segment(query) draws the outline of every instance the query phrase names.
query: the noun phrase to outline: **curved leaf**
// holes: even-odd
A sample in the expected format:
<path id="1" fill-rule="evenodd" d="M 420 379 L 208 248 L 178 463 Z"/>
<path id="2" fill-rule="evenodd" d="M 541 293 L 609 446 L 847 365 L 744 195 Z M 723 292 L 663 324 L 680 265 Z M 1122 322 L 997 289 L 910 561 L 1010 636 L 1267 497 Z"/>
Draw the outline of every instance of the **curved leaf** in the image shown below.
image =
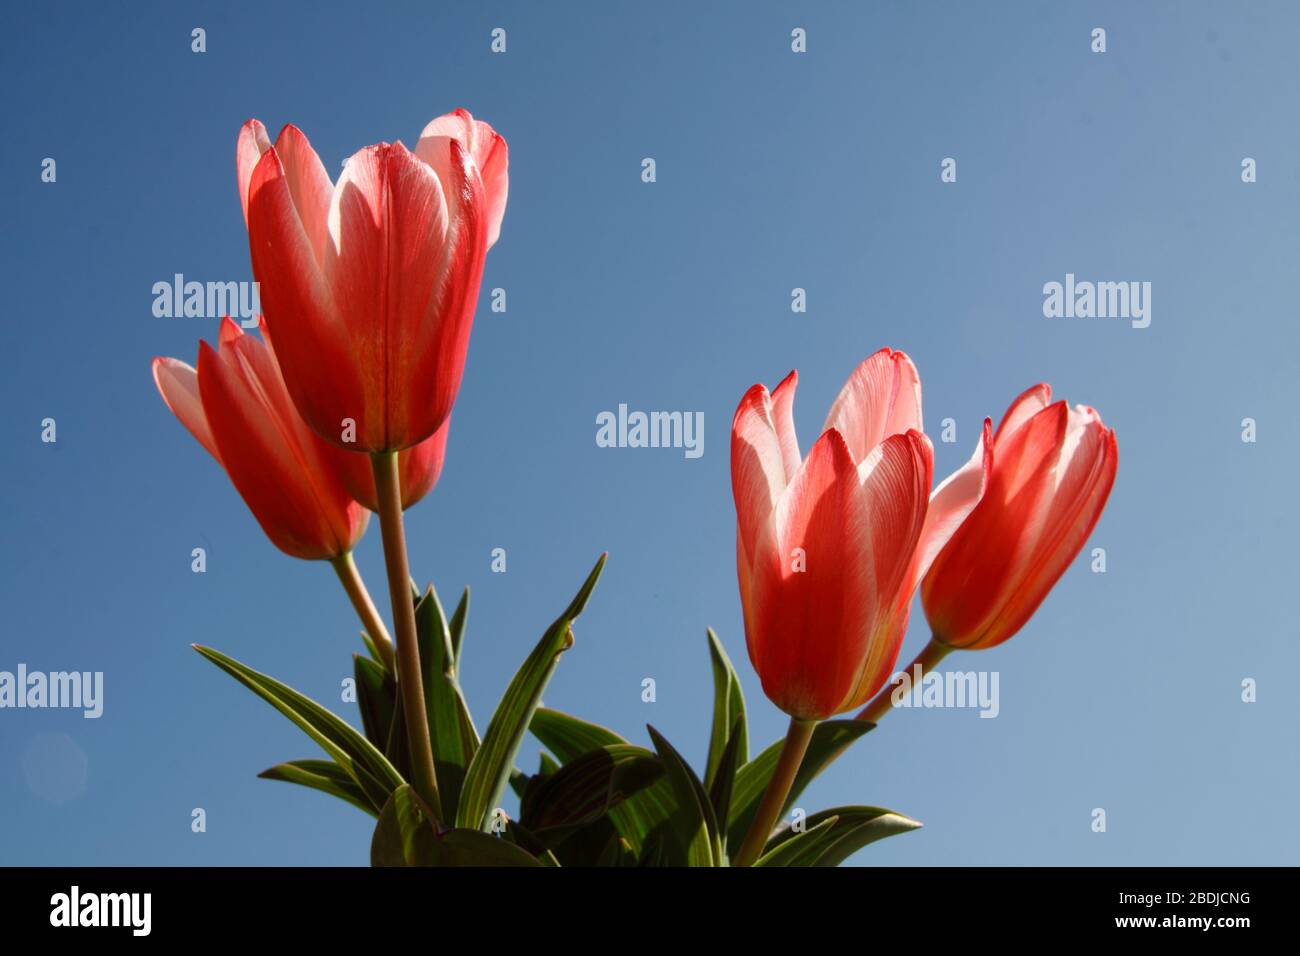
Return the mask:
<path id="1" fill-rule="evenodd" d="M 864 846 L 881 839 L 921 828 L 920 822 L 884 808 L 865 806 L 846 806 L 825 810 L 809 816 L 805 822 L 807 828 L 803 834 L 796 834 L 787 826 L 778 831 L 772 838 L 765 858 L 773 856 L 788 862 L 765 863 L 761 858 L 755 865 L 835 867 Z M 816 845 L 803 846 L 805 838 L 828 823 L 830 824 Z M 791 846 L 797 843 L 802 844 L 797 849 Z"/>
<path id="2" fill-rule="evenodd" d="M 449 622 L 449 634 L 453 663 L 457 677 L 459 676 L 461 654 L 469 607 L 470 591 L 467 586 Z"/>
<path id="3" fill-rule="evenodd" d="M 403 785 L 392 794 L 381 813 L 372 838 L 371 861 L 373 866 L 486 866 L 537 867 L 543 865 L 538 859 L 512 842 L 474 830 L 451 829 L 436 833 L 431 812 L 408 785 Z"/>
<path id="4" fill-rule="evenodd" d="M 354 653 L 354 672 L 356 684 L 357 702 L 365 735 L 372 744 L 381 749 L 386 745 L 393 719 L 396 693 L 396 682 L 379 663 Z"/>
<path id="5" fill-rule="evenodd" d="M 716 824 L 711 806 L 698 779 L 674 747 L 652 727 L 647 728 L 665 770 L 665 776 L 672 789 L 677 808 L 671 819 L 671 831 L 685 849 L 688 866 L 712 867 L 720 864 L 720 850 L 717 845 Z"/>
<path id="6" fill-rule="evenodd" d="M 301 728 L 345 770 L 351 775 L 377 805 L 381 805 L 392 791 L 405 782 L 384 755 L 350 725 L 317 703 L 278 681 L 254 670 L 210 648 L 194 645 L 195 650 L 252 690 Z"/>
<path id="7" fill-rule="evenodd" d="M 405 784 L 392 793 L 382 810 L 372 836 L 371 851 L 371 865 L 377 867 L 410 866 L 434 866 L 436 836 L 431 812 L 410 786 Z"/>
<path id="8" fill-rule="evenodd" d="M 754 866 L 767 867 L 784 867 L 813 866 L 820 854 L 833 840 L 831 832 L 839 817 L 831 816 L 816 825 L 796 834 L 784 843 L 768 851 L 755 862 Z"/>
<path id="9" fill-rule="evenodd" d="M 606 746 L 630 743 L 616 733 L 603 727 L 562 712 L 538 706 L 530 722 L 529 730 L 563 765 L 586 753 Z"/>
<path id="10" fill-rule="evenodd" d="M 365 793 L 347 771 L 332 761 L 305 759 L 282 763 L 269 768 L 257 776 L 264 779 L 294 783 L 332 795 L 359 808 L 372 816 L 378 816 L 380 808 L 372 804 Z"/>
<path id="11" fill-rule="evenodd" d="M 434 866 L 477 867 L 541 867 L 545 864 L 522 848 L 507 840 L 473 829 L 455 828 L 436 836 L 434 844 Z"/>
<path id="12" fill-rule="evenodd" d="M 732 795 L 736 774 L 742 759 L 741 755 L 745 737 L 743 729 L 745 718 L 742 712 L 737 718 L 736 723 L 729 736 L 727 745 L 716 768 L 714 780 L 709 788 L 709 800 L 713 808 L 717 824 L 717 830 L 722 835 L 724 852 L 727 848 L 726 842 Z"/>
<path id="13" fill-rule="evenodd" d="M 602 554 L 572 602 L 547 631 L 512 680 L 490 721 L 484 738 L 467 771 L 456 815 L 457 827 L 482 829 L 488 825 L 490 814 L 500 799 L 512 769 L 517 752 L 541 699 L 541 695 L 557 664 L 560 654 L 573 644 L 572 623 L 582 612 L 604 566 L 606 555 Z"/>
<path id="14" fill-rule="evenodd" d="M 657 781 L 665 773 L 660 760 L 648 750 L 628 744 L 608 746 L 588 752 L 549 775 L 535 777 L 525 791 L 520 805 L 520 823 L 529 831 L 543 837 L 548 829 L 580 826 L 602 818 L 613 807 Z"/>
<path id="15" fill-rule="evenodd" d="M 735 766 L 739 767 L 748 761 L 748 735 L 744 699 L 738 677 L 720 641 L 710 627 L 707 631 L 714 686 L 714 704 L 709 747 L 704 782 L 706 787 L 712 791 L 719 767 L 733 732 L 740 734 L 735 749 Z"/>
<path id="16" fill-rule="evenodd" d="M 457 679 L 450 630 L 436 592 L 431 584 L 415 607 L 417 637 L 424 688 L 426 711 L 443 812 L 449 819 L 455 814 L 465 774 L 480 742 Z"/>
<path id="17" fill-rule="evenodd" d="M 645 855 L 651 835 L 662 830 L 676 811 L 676 804 L 671 785 L 662 777 L 658 782 L 612 808 L 609 814 L 611 824 L 641 862 L 651 862 Z M 538 708 L 530 724 L 531 733 L 564 764 L 605 746 L 628 745 L 626 740 L 611 730 L 559 711 L 546 708 Z M 672 861 L 678 865 L 686 865 L 685 850 Z"/>

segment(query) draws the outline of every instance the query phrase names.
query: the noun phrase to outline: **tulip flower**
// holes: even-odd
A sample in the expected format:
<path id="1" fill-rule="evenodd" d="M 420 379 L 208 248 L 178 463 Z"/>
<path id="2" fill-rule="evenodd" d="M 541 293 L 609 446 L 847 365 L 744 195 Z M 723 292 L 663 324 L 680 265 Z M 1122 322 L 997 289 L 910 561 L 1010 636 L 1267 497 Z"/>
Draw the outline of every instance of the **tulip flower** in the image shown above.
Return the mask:
<path id="1" fill-rule="evenodd" d="M 859 364 L 834 402 L 820 436 L 805 459 L 801 456 L 791 413 L 798 374 L 793 372 L 770 394 L 759 384 L 744 395 L 733 422 L 732 479 L 738 521 L 737 564 L 748 651 L 766 695 L 791 717 L 790 729 L 768 788 L 735 863 L 748 866 L 757 858 L 785 799 L 817 721 L 863 704 L 883 686 L 897 660 L 919 574 L 983 494 L 988 460 L 987 428 L 974 458 L 930 495 L 933 449 L 922 428 L 921 387 L 916 367 L 904 353 L 884 348 Z"/>
<path id="2" fill-rule="evenodd" d="M 416 790 L 438 819 L 442 810 L 425 708 L 402 514 L 419 476 L 406 475 L 396 453 L 429 442 L 429 446 L 405 463 L 433 483 L 441 462 L 449 417 L 460 384 L 486 250 L 498 237 L 508 190 L 506 142 L 488 125 L 459 110 L 428 123 L 413 153 L 400 142 L 375 144 L 352 155 L 335 184 L 302 132 L 287 125 L 272 146 L 261 123 L 249 120 L 239 134 L 236 165 L 253 266 L 290 395 L 304 419 L 324 439 L 348 451 L 371 453 L 372 484 L 354 474 L 353 491 L 379 513 L 397 640 L 396 660 Z"/>
<path id="3" fill-rule="evenodd" d="M 491 127 L 461 110 L 428 123 L 413 153 L 400 142 L 369 146 L 352 155 L 335 184 L 303 133 L 287 125 L 272 146 L 261 123 L 251 119 L 241 130 L 237 148 L 237 172 L 255 276 L 289 391 L 301 414 L 321 437 L 348 450 L 378 452 L 412 447 L 432 435 L 447 421 L 460 383 L 486 250 L 499 234 L 508 188 L 506 143 Z"/>
<path id="4" fill-rule="evenodd" d="M 222 467 L 270 540 L 285 554 L 305 560 L 330 560 L 381 654 L 387 646 L 388 634 L 358 575 L 350 553 L 364 532 L 370 515 L 346 490 L 342 474 L 354 458 L 364 462 L 366 457 L 343 452 L 325 443 L 306 426 L 290 400 L 272 349 L 227 317 L 222 322 L 217 350 L 201 341 L 197 369 L 175 358 L 156 357 L 152 364 L 155 383 L 169 409 Z"/>
<path id="5" fill-rule="evenodd" d="M 733 423 L 732 476 L 738 523 L 738 572 L 749 655 L 768 697 L 781 709 L 799 719 L 823 719 L 861 704 L 883 685 L 896 661 L 924 553 L 934 551 L 977 498 L 982 481 L 965 476 L 940 487 L 933 510 L 928 502 L 933 450 L 922 430 L 921 387 L 915 367 L 904 353 L 883 349 L 864 361 L 847 380 L 807 458 L 801 458 L 791 413 L 798 374 L 793 371 L 770 395 L 762 385 L 753 386 L 742 399 Z"/>
<path id="6" fill-rule="evenodd" d="M 921 585 L 922 602 L 933 636 L 907 670 L 914 681 L 932 670 L 954 649 L 976 650 L 1001 644 L 1022 628 L 1082 548 L 1106 503 L 1118 467 L 1115 433 L 1104 426 L 1095 409 L 1051 401 L 1051 386 L 1039 383 L 1013 401 L 992 439 L 991 463 L 984 493 L 935 554 Z M 893 706 L 892 689 L 885 689 L 856 716 L 875 723 Z"/>
<path id="7" fill-rule="evenodd" d="M 289 400 L 273 352 L 228 317 L 223 320 L 217 350 L 201 342 L 197 370 L 172 357 L 153 359 L 154 380 L 170 410 L 223 467 L 270 540 L 288 555 L 303 559 L 329 560 L 351 551 L 365 530 L 369 516 L 344 488 L 339 465 L 345 453 L 335 451 L 308 430 Z"/>
<path id="8" fill-rule="evenodd" d="M 980 649 L 1003 643 L 1023 627 L 1082 548 L 1101 515 L 1117 471 L 1117 438 L 1092 408 L 1051 401 L 1051 387 L 1040 383 L 1016 398 L 1002 420 L 993 441 L 993 466 L 988 491 L 938 554 L 921 587 L 923 607 L 936 640 L 951 648 Z"/>

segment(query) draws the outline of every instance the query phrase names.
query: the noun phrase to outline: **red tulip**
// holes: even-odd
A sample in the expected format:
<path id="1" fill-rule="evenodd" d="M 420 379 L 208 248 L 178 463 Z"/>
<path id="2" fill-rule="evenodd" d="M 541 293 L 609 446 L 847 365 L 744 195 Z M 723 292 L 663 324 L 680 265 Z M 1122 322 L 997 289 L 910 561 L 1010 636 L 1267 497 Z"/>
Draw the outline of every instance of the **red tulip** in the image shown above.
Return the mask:
<path id="1" fill-rule="evenodd" d="M 994 646 L 1010 638 L 1025 624 L 1083 546 L 1099 517 L 1113 484 L 1117 467 L 1117 446 L 1114 432 L 1104 426 L 1096 410 L 1082 406 L 1071 408 L 1063 401 L 1051 403 L 1051 387 L 1041 383 L 1022 394 L 1009 408 L 993 438 L 991 475 L 986 493 L 939 552 L 921 586 L 923 606 L 936 640 L 952 648 L 977 649 Z"/>
<path id="2" fill-rule="evenodd" d="M 158 357 L 153 360 L 153 376 L 164 401 L 180 421 L 219 462 L 271 541 L 286 554 L 303 559 L 332 559 L 349 552 L 364 533 L 369 514 L 345 489 L 341 474 L 349 459 L 366 460 L 365 456 L 341 452 L 319 439 L 295 412 L 272 349 L 227 318 L 222 323 L 217 351 L 201 341 L 197 371 L 178 359 Z"/>
<path id="3" fill-rule="evenodd" d="M 767 696 L 780 708 L 799 720 L 822 719 L 860 705 L 884 685 L 897 659 L 920 569 L 983 492 L 984 453 L 938 488 L 931 506 L 932 446 L 922 431 L 921 390 L 916 368 L 905 354 L 884 349 L 864 361 L 853 373 L 833 405 L 822 432 L 806 459 L 801 458 L 791 413 L 798 373 L 792 372 L 770 395 L 761 384 L 748 390 L 732 422 L 732 481 L 738 521 L 737 563 L 748 650 Z"/>
<path id="4" fill-rule="evenodd" d="M 254 275 L 290 395 L 308 424 L 327 441 L 351 451 L 388 451 L 412 447 L 433 435 L 448 420 L 460 383 L 486 250 L 498 232 L 507 192 L 507 149 L 504 141 L 487 125 L 461 111 L 430 122 L 413 153 L 399 142 L 366 147 L 352 156 L 335 184 L 303 134 L 287 125 L 272 147 L 261 124 L 252 119 L 240 132 L 236 168 L 248 227 Z"/>

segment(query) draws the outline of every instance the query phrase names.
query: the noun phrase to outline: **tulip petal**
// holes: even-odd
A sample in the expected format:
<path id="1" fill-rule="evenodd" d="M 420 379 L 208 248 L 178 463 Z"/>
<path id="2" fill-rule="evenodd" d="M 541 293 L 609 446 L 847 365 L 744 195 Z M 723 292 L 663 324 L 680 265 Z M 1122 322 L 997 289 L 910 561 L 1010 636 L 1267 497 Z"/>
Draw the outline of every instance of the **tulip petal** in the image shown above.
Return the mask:
<path id="1" fill-rule="evenodd" d="M 294 410 L 269 351 L 252 336 L 227 337 L 219 352 L 201 342 L 198 375 L 201 399 L 228 475 L 269 538 L 286 553 L 303 559 L 328 559 L 350 550 L 364 529 L 367 515 L 348 495 L 322 453 L 331 451 L 309 431 Z"/>
<path id="2" fill-rule="evenodd" d="M 759 626 L 747 632 L 750 653 L 767 695 L 784 711 L 799 718 L 823 718 L 833 713 L 856 678 L 860 647 L 869 629 L 868 610 L 874 569 L 859 559 L 868 530 L 856 465 L 845 439 L 835 430 L 825 432 L 814 445 L 798 474 L 779 499 L 774 524 L 765 529 L 752 551 L 751 610 Z"/>
<path id="3" fill-rule="evenodd" d="M 364 406 L 353 341 L 347 323 L 342 319 L 315 256 L 293 200 L 292 190 L 275 147 L 265 153 L 253 172 L 249 195 L 249 237 L 254 275 L 260 282 L 260 300 L 268 319 L 268 328 L 289 390 L 300 413 L 320 436 L 340 444 L 344 418 L 363 422 Z M 348 316 L 352 323 L 361 322 L 368 314 Z"/>
<path id="4" fill-rule="evenodd" d="M 375 317 L 353 323 L 353 351 L 362 376 L 365 399 L 364 446 L 376 450 L 408 447 L 430 436 L 450 413 L 460 382 L 481 273 L 484 240 L 481 183 L 466 150 L 456 141 L 450 139 L 442 172 L 416 158 L 399 143 L 368 148 L 353 156 L 337 190 L 329 224 L 336 248 L 325 264 L 334 298 L 342 314 Z"/>
<path id="5" fill-rule="evenodd" d="M 451 412 L 461 381 L 484 265 L 487 231 L 482 180 L 468 152 L 457 140 L 449 140 L 444 169 L 435 162 L 427 163 L 439 176 L 446 201 L 449 223 L 433 293 L 419 325 L 428 332 L 420 341 L 428 344 L 411 362 L 411 380 L 425 390 L 413 396 L 413 407 L 424 411 L 423 417 L 412 416 L 405 445 L 429 437 Z M 425 168 L 424 164 L 405 153 L 415 168 Z"/>
<path id="6" fill-rule="evenodd" d="M 324 265 L 325 249 L 329 236 L 329 221 L 334 185 L 318 155 L 305 135 L 294 125 L 286 125 L 277 138 L 275 148 L 281 163 L 293 203 L 301 221 L 305 235 L 318 265 Z"/>
<path id="7" fill-rule="evenodd" d="M 772 525 L 777 505 L 787 485 L 786 473 L 780 440 L 772 416 L 772 402 L 764 385 L 756 384 L 745 393 L 732 420 L 731 465 L 733 496 L 737 512 L 739 543 L 742 552 L 751 557 L 757 553 L 759 540 Z"/>
<path id="8" fill-rule="evenodd" d="M 822 431 L 835 428 L 845 437 L 856 461 L 860 462 L 887 437 L 914 429 L 922 432 L 921 391 L 918 373 L 910 358 L 904 353 L 885 348 L 867 358 L 852 372 L 830 410 Z"/>
<path id="9" fill-rule="evenodd" d="M 480 173 L 483 187 L 488 229 L 487 248 L 491 248 L 498 239 L 507 201 L 508 189 L 508 148 L 505 140 L 486 122 L 476 119 L 466 110 L 458 109 L 430 121 L 421 134 L 414 153 L 420 158 L 436 167 L 447 150 L 446 139 L 451 138 L 458 140 L 469 152 Z"/>
<path id="10" fill-rule="evenodd" d="M 449 218 L 453 211 L 463 215 L 463 194 L 447 192 L 460 184 L 441 181 L 434 171 L 398 142 L 388 153 L 387 180 L 390 207 L 388 234 L 390 261 L 387 278 L 387 326 L 388 402 L 390 412 L 406 404 L 392 398 L 405 382 L 421 387 L 421 393 L 411 397 L 409 413 L 388 424 L 389 447 L 405 447 L 428 437 L 450 412 L 458 384 L 468 338 L 468 324 L 462 341 L 449 341 L 449 334 L 460 331 L 462 305 L 444 305 L 463 294 L 461 264 L 451 258 L 464 249 L 466 222 Z M 443 359 L 459 348 L 459 359 L 450 365 Z M 445 390 L 444 405 L 430 393 Z M 439 408 L 437 414 L 425 416 L 423 411 Z M 479 279 L 473 279 L 476 294 Z"/>
<path id="11" fill-rule="evenodd" d="M 868 532 L 861 563 L 872 570 L 871 622 L 857 659 L 862 662 L 855 682 L 835 712 L 860 707 L 885 684 L 895 664 L 907 626 L 913 594 L 919 578 L 920 539 L 926 524 L 934 454 L 927 436 L 914 429 L 887 438 L 858 466 L 862 501 Z"/>
<path id="12" fill-rule="evenodd" d="M 865 470 L 854 462 L 848 443 L 833 429 L 820 438 L 778 504 L 775 526 L 760 539 L 752 565 L 747 614 L 747 633 L 751 656 L 769 697 L 784 711 L 800 718 L 821 719 L 851 708 L 883 684 L 898 655 L 914 581 L 916 543 L 923 524 L 930 477 L 930 448 L 924 436 L 915 431 L 889 438 L 870 455 Z"/>
<path id="13" fill-rule="evenodd" d="M 779 442 L 785 475 L 786 483 L 793 480 L 802 463 L 793 417 L 793 403 L 798 382 L 797 370 L 792 370 L 786 378 L 776 387 L 771 397 L 771 416 Z"/>
<path id="14" fill-rule="evenodd" d="M 408 509 L 428 494 L 436 484 L 442 470 L 450 424 L 450 415 L 431 437 L 416 445 L 398 452 L 402 509 Z M 340 474 L 350 495 L 368 510 L 377 512 L 379 507 L 370 455 L 338 451 L 343 460 Z"/>
<path id="15" fill-rule="evenodd" d="M 195 369 L 184 362 L 173 358 L 155 357 L 152 363 L 152 371 L 156 385 L 167 407 L 208 452 L 220 463 L 221 457 L 214 439 L 201 403 L 197 375 Z"/>
<path id="16" fill-rule="evenodd" d="M 950 475 L 936 487 L 930 498 L 925 525 L 918 546 L 920 555 L 917 578 L 923 578 L 939 552 L 982 498 L 991 474 L 993 462 L 993 445 L 991 420 L 986 418 L 974 453 L 967 463 Z"/>
<path id="17" fill-rule="evenodd" d="M 250 119 L 242 126 L 237 140 L 236 161 L 237 183 L 241 205 L 246 226 L 248 222 L 249 192 L 253 172 L 260 158 L 271 146 L 265 126 L 257 119 Z"/>
<path id="18" fill-rule="evenodd" d="M 1040 383 L 1029 388 L 1015 399 L 1004 414 L 995 433 L 994 440 L 995 444 L 1005 440 L 1033 416 L 1050 405 L 1052 393 L 1050 385 L 1046 383 Z"/>
<path id="19" fill-rule="evenodd" d="M 1007 594 L 998 613 L 987 628 L 992 640 L 979 642 L 980 647 L 991 646 L 1012 636 L 1023 627 L 1076 557 L 1095 527 L 1113 485 L 1117 467 L 1117 447 L 1114 432 L 1106 428 L 1091 409 L 1071 409 L 1066 439 L 1050 479 L 1053 483 L 1050 503 L 1033 543 L 1032 551 L 1017 575 L 1018 586 Z"/>
<path id="20" fill-rule="evenodd" d="M 1052 482 L 1041 479 L 1055 467 L 1068 425 L 1068 407 L 1061 401 L 1041 410 L 999 443 L 995 438 L 993 473 L 984 496 L 932 563 L 921 591 L 931 627 L 940 639 L 961 647 L 977 645 L 1006 601 L 1008 587 L 1034 559 L 1034 545 L 1051 509 Z"/>
<path id="21" fill-rule="evenodd" d="M 218 338 L 219 347 L 233 342 L 243 336 L 244 332 L 240 325 L 233 320 L 229 315 L 223 316 L 219 327 Z"/>

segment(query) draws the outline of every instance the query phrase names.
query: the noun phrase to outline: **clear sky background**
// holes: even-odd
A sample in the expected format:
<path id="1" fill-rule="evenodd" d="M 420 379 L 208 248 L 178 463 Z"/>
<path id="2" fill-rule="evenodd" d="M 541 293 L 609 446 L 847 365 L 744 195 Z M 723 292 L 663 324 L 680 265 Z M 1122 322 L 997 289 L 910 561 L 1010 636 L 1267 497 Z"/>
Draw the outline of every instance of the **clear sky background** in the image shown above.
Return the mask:
<path id="1" fill-rule="evenodd" d="M 923 820 L 925 829 L 865 849 L 860 864 L 1294 864 L 1300 854 L 1296 619 L 1297 301 L 1300 75 L 1294 55 L 1300 12 L 1293 3 L 564 3 L 54 3 L 2 6 L 6 227 L 0 236 L 8 317 L 0 388 L 6 515 L 0 559 L 0 669 L 104 671 L 103 718 L 65 711 L 0 710 L 0 864 L 365 864 L 371 820 L 340 801 L 254 775 L 281 760 L 319 755 L 309 739 L 188 647 L 208 643 L 357 718 L 338 698 L 358 628 L 328 566 L 284 558 L 264 537 L 223 474 L 161 404 L 148 371 L 154 354 L 193 358 L 218 321 L 152 316 L 155 281 L 251 279 L 233 166 L 236 132 L 247 117 L 303 128 L 332 172 L 361 145 L 416 137 L 429 118 L 461 105 L 493 123 L 510 143 L 510 205 L 483 284 L 508 290 L 506 314 L 480 306 L 440 487 L 407 517 L 413 571 L 452 602 L 464 584 L 474 592 L 462 678 L 481 727 L 516 667 L 604 549 L 610 563 L 545 698 L 644 744 L 649 721 L 701 766 L 712 694 L 704 628 L 714 626 L 739 667 L 758 745 L 784 731 L 747 661 L 736 585 L 728 449 L 730 416 L 746 387 L 801 372 L 795 415 L 805 453 L 851 367 L 882 345 L 907 350 L 919 367 L 940 476 L 968 457 L 980 422 L 1036 381 L 1098 409 L 1118 434 L 1121 464 L 1111 501 L 1087 548 L 1106 548 L 1105 575 L 1081 555 L 1025 630 L 999 649 L 950 657 L 951 666 L 1000 672 L 1001 715 L 986 721 L 971 710 L 895 712 L 813 785 L 801 806 L 878 803 Z M 1043 284 L 1065 278 L 1152 282 L 1152 324 L 1043 318 Z M 704 456 L 688 461 L 680 450 L 597 448 L 595 417 L 618 408 L 704 412 Z M 376 521 L 357 552 L 377 600 L 386 596 Z M 902 656 L 908 661 L 928 637 L 918 605 Z M 958 182 L 939 182 L 942 158 L 958 160 Z M 945 417 L 957 421 L 957 444 L 936 441 Z M 489 52 L 492 28 L 507 29 L 507 53 Z M 792 28 L 807 29 L 808 53 L 790 52 Z M 1107 53 L 1090 52 L 1092 28 L 1107 29 Z M 207 549 L 207 573 L 190 572 L 192 548 Z M 490 573 L 495 547 L 507 548 L 508 573 Z M 57 444 L 40 442 L 43 418 L 57 419 Z M 41 183 L 42 158 L 57 159 L 57 183 Z M 1242 158 L 1257 160 L 1258 183 L 1241 182 Z M 807 289 L 808 312 L 791 312 L 792 288 Z M 641 182 L 642 158 L 657 160 L 657 183 Z M 191 53 L 190 30 L 202 26 L 208 52 Z M 190 831 L 194 807 L 207 810 L 207 833 Z M 1243 679 L 1258 681 L 1258 702 L 1241 702 Z M 1106 809 L 1108 832 L 1092 833 L 1092 809 Z M 1258 442 L 1241 441 L 1244 417 L 1257 420 Z M 657 702 L 641 701 L 643 678 L 657 681 Z"/>

